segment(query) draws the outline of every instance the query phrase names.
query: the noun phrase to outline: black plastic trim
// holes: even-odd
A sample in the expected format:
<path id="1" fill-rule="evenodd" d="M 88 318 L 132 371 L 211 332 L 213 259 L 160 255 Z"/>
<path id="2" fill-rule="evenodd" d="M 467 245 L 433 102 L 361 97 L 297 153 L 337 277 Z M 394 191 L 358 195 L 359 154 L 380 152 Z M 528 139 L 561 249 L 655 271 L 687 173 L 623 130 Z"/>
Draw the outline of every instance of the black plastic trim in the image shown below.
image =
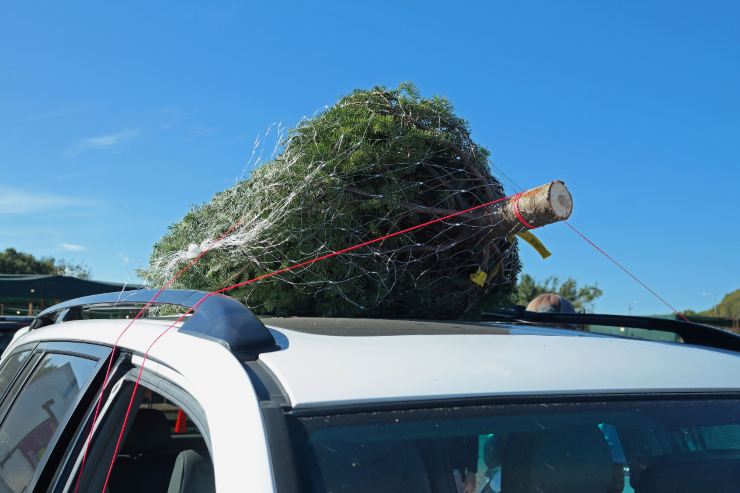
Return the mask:
<path id="1" fill-rule="evenodd" d="M 271 471 L 276 491 L 280 493 L 298 493 L 302 491 L 298 476 L 298 469 L 295 459 L 286 416 L 284 411 L 289 408 L 290 402 L 286 392 L 275 375 L 262 361 L 244 361 L 244 367 L 257 397 L 260 402 L 260 412 L 270 457 Z"/>
<path id="2" fill-rule="evenodd" d="M 282 407 L 273 402 L 264 402 L 261 406 L 261 412 L 267 440 L 273 479 L 276 491 L 280 493 L 298 493 L 302 491 L 299 479 L 299 470 L 295 456 L 295 452 L 288 427 L 288 419 Z"/>
<path id="3" fill-rule="evenodd" d="M 303 409 L 292 409 L 284 411 L 288 415 L 299 417 L 307 417 L 389 411 L 442 408 L 504 404 L 537 404 L 615 401 L 654 400 L 690 400 L 706 398 L 717 399 L 740 399 L 740 390 L 737 391 L 688 391 L 609 393 L 567 394 L 538 394 L 516 395 L 487 396 L 477 397 L 421 400 L 415 401 L 381 402 L 334 406 L 327 406 Z"/>
<path id="4" fill-rule="evenodd" d="M 260 361 L 246 361 L 244 366 L 259 400 L 273 402 L 280 406 L 285 407 L 289 406 L 290 402 L 287 393 L 277 378 L 267 366 Z"/>
<path id="5" fill-rule="evenodd" d="M 487 321 L 516 322 L 523 322 L 537 324 L 565 324 L 560 328 L 567 327 L 567 324 L 599 325 L 615 327 L 628 327 L 667 332 L 677 334 L 685 343 L 695 345 L 740 352 L 740 335 L 705 325 L 692 322 L 652 317 L 631 316 L 604 314 L 577 313 L 537 312 L 528 311 L 520 307 L 513 309 L 502 309 L 492 312 L 482 314 L 480 318 Z"/>
<path id="6" fill-rule="evenodd" d="M 38 351 L 51 352 L 58 354 L 65 354 L 90 359 L 106 359 L 110 354 L 113 348 L 109 345 L 103 344 L 96 344 L 87 342 L 67 341 L 41 341 L 38 345 Z"/>

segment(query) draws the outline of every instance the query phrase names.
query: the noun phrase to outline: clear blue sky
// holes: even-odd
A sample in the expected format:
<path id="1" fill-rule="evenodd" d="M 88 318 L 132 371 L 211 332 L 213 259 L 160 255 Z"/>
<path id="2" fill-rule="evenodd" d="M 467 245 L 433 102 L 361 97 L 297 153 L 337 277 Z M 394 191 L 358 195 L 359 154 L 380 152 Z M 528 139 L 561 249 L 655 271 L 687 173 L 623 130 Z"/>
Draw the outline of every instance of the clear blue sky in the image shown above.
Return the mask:
<path id="1" fill-rule="evenodd" d="M 414 2 L 190 2 L 61 2 L 5 4 L 0 15 L 0 248 L 10 246 L 39 255 L 49 255 L 89 264 L 96 279 L 135 282 L 133 270 L 146 262 L 153 243 L 194 204 L 201 203 L 237 180 L 249 159 L 254 139 L 276 121 L 289 126 L 357 87 L 413 81 L 424 95 L 446 95 L 471 126 L 475 139 L 491 150 L 493 162 L 525 188 L 557 178 L 565 180 L 575 198 L 572 222 L 679 308 L 707 308 L 721 295 L 740 286 L 740 226 L 740 2 L 732 1 L 548 1 Z M 561 224 L 537 233 L 554 254 L 544 262 L 522 244 L 525 271 L 540 279 L 548 275 L 572 276 L 582 283 L 597 283 L 606 292 L 595 308 L 610 312 L 656 313 L 668 310 Z"/>

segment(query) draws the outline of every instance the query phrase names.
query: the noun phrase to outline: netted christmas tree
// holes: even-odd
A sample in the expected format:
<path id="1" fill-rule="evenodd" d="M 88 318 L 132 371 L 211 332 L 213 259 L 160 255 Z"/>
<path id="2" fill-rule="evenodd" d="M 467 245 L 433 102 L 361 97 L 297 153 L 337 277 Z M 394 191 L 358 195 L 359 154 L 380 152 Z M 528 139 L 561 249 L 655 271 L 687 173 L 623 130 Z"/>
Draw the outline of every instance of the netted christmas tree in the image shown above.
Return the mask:
<path id="1" fill-rule="evenodd" d="M 237 185 L 218 194 L 208 203 L 194 208 L 156 244 L 145 276 L 153 286 L 161 285 L 238 220 L 240 225 L 177 280 L 174 287 L 215 290 L 253 277 L 502 197 L 503 188 L 490 172 L 487 150 L 472 141 L 467 123 L 454 114 L 452 106 L 444 97 L 422 98 L 410 84 L 391 89 L 356 90 L 316 116 L 303 121 L 283 137 L 278 154 Z M 454 319 L 475 313 L 479 308 L 509 303 L 520 264 L 516 245 L 508 231 L 500 231 L 501 216 L 489 207 L 450 219 L 293 271 L 229 292 L 259 314 Z"/>

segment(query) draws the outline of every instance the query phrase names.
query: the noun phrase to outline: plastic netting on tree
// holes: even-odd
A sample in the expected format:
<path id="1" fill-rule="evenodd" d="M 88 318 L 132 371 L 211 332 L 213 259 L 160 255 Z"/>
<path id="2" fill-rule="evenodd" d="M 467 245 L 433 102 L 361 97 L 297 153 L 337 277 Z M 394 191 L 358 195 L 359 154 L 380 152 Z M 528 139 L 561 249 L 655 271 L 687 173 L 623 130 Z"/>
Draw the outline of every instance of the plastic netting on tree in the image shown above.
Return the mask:
<path id="1" fill-rule="evenodd" d="M 423 99 L 407 84 L 394 89 L 357 90 L 316 116 L 305 120 L 281 138 L 278 152 L 247 179 L 217 195 L 208 203 L 193 209 L 156 244 L 144 277 L 154 286 L 161 285 L 238 220 L 241 226 L 220 242 L 174 284 L 177 288 L 214 290 L 324 254 L 502 197 L 504 190 L 488 169 L 488 151 L 471 140 L 466 122 L 455 116 L 448 101 L 442 98 Z M 520 264 L 515 241 L 495 228 L 499 219 L 489 210 L 482 209 L 257 283 L 229 293 L 260 314 L 456 319 L 482 308 L 509 302 Z M 471 273 L 486 272 L 484 285 L 471 282 Z"/>

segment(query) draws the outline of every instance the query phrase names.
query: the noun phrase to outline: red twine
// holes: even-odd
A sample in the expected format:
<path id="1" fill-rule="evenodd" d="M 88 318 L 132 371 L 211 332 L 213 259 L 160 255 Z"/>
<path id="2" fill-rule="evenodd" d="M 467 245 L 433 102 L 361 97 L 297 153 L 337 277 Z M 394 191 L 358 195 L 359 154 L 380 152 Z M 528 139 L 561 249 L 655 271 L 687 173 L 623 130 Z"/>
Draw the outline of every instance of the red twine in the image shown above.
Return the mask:
<path id="1" fill-rule="evenodd" d="M 533 226 L 526 221 L 521 214 L 519 208 L 519 200 L 523 193 L 523 191 L 513 196 L 512 201 L 512 208 L 515 215 L 518 220 L 526 227 L 530 229 L 535 229 L 535 226 Z"/>

